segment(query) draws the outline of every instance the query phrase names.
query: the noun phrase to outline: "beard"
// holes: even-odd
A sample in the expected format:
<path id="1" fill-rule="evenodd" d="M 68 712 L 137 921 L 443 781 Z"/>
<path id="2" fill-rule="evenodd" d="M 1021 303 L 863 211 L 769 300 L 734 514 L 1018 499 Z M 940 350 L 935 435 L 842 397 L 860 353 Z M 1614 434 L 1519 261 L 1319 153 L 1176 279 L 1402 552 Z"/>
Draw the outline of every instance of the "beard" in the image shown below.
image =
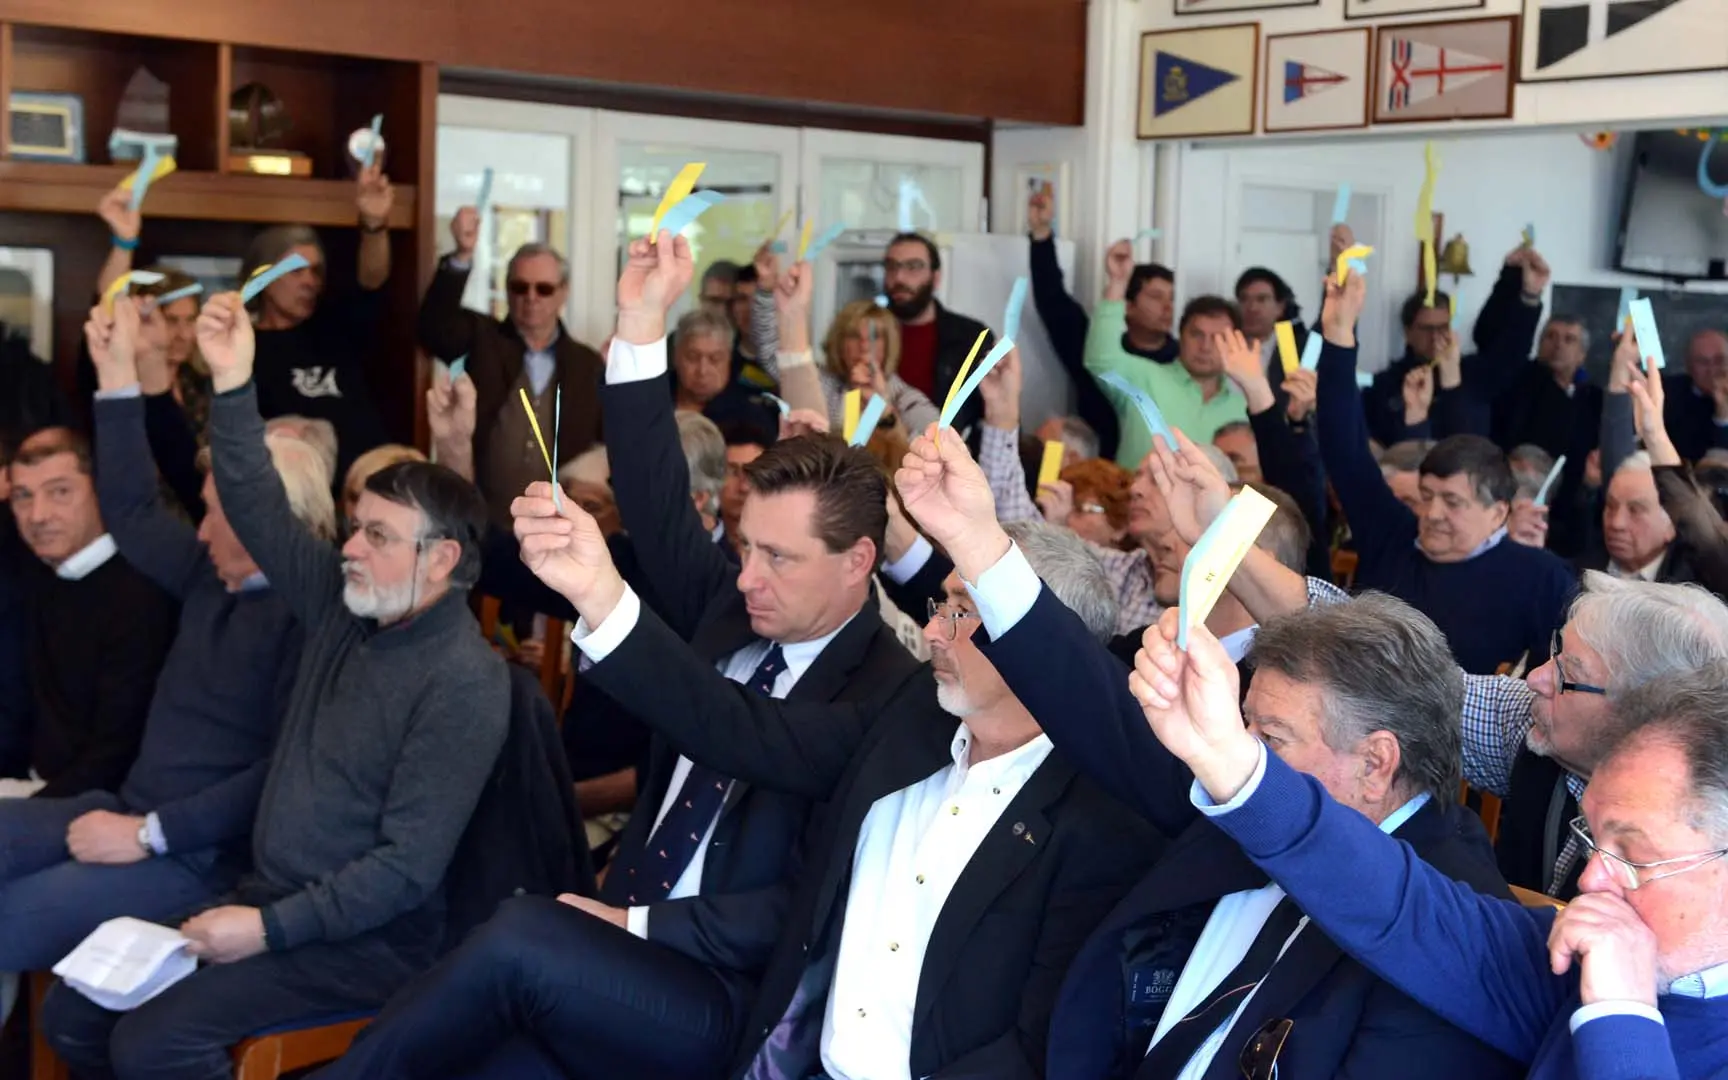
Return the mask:
<path id="1" fill-rule="evenodd" d="M 393 586 L 381 586 L 374 581 L 366 568 L 348 561 L 344 566 L 344 573 L 359 574 L 363 582 L 346 581 L 343 594 L 344 604 L 354 616 L 390 623 L 408 615 L 412 609 L 419 582 L 412 581 Z"/>
<path id="2" fill-rule="evenodd" d="M 951 683 L 937 680 L 937 699 L 940 708 L 955 718 L 964 720 L 977 711 L 963 686 L 956 682 Z"/>
<path id="3" fill-rule="evenodd" d="M 927 309 L 933 299 L 934 285 L 933 280 L 915 291 L 910 299 L 902 301 L 890 294 L 888 309 L 898 320 L 905 321 L 918 317 Z"/>

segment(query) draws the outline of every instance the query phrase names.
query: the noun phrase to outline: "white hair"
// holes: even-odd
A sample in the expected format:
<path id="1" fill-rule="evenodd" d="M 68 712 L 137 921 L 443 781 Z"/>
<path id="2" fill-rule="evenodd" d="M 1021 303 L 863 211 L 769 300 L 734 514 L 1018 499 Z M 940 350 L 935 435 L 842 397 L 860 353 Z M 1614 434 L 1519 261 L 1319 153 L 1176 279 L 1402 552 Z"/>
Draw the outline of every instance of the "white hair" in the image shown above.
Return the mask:
<path id="1" fill-rule="evenodd" d="M 1211 443 L 1198 444 L 1198 448 L 1203 452 L 1222 475 L 1227 484 L 1233 487 L 1241 483 L 1240 477 L 1233 463 L 1223 451 Z"/>
<path id="2" fill-rule="evenodd" d="M 265 423 L 266 435 L 279 432 L 307 443 L 319 453 L 323 460 L 326 473 L 333 478 L 335 474 L 338 458 L 338 439 L 334 424 L 327 420 L 316 419 L 294 414 L 277 416 Z"/>
<path id="3" fill-rule="evenodd" d="M 1115 631 L 1118 609 L 1117 597 L 1100 561 L 1084 540 L 1070 530 L 1035 519 L 1006 523 L 1003 528 L 1020 549 L 1033 570 L 1058 600 L 1077 614 L 1096 639 L 1106 642 Z"/>
<path id="4" fill-rule="evenodd" d="M 702 513 L 718 514 L 720 494 L 725 484 L 727 466 L 724 439 L 715 422 L 698 413 L 681 411 L 676 414 L 676 421 L 689 475 L 690 494 L 703 496 Z"/>
<path id="5" fill-rule="evenodd" d="M 1611 696 L 1653 680 L 1675 676 L 1728 658 L 1728 604 L 1696 584 L 1661 584 L 1617 579 L 1595 570 L 1584 574 L 1583 590 L 1572 604 L 1568 621 L 1574 632 L 1603 658 Z"/>

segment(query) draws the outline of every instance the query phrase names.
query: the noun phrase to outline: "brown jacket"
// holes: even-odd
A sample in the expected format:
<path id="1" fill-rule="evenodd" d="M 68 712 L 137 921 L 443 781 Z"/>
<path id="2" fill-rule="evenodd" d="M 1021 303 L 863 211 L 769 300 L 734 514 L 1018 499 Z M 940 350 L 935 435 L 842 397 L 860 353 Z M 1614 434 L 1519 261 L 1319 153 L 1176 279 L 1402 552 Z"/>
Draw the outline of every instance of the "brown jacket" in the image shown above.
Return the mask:
<path id="1" fill-rule="evenodd" d="M 452 268 L 442 259 L 422 302 L 418 320 L 420 344 L 428 353 L 448 362 L 467 355 L 467 372 L 476 387 L 475 476 L 488 476 L 486 460 L 492 428 L 525 364 L 526 344 L 509 319 L 495 320 L 461 306 L 469 272 Z M 562 387 L 562 416 L 555 457 L 560 466 L 603 439 L 598 389 L 604 373 L 604 361 L 594 349 L 575 340 L 561 324 L 554 348 L 556 376 Z"/>

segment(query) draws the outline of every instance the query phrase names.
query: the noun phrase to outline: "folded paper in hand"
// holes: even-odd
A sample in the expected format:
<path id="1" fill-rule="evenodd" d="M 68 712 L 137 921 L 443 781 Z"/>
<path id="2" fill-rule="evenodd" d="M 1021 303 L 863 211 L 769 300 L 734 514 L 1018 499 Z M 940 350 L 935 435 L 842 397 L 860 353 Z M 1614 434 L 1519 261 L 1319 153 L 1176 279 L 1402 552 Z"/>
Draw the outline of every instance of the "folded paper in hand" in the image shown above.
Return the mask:
<path id="1" fill-rule="evenodd" d="M 1177 648 L 1187 650 L 1189 628 L 1204 621 L 1225 590 L 1233 574 L 1275 511 L 1276 505 L 1251 487 L 1246 487 L 1233 497 L 1196 543 L 1184 563 L 1179 587 L 1180 621 Z"/>
<path id="2" fill-rule="evenodd" d="M 102 923 L 51 970 L 69 986 L 101 1007 L 121 1013 L 137 1008 L 195 971 L 198 961 L 185 951 L 189 940 L 171 928 L 129 917 L 119 917 Z"/>

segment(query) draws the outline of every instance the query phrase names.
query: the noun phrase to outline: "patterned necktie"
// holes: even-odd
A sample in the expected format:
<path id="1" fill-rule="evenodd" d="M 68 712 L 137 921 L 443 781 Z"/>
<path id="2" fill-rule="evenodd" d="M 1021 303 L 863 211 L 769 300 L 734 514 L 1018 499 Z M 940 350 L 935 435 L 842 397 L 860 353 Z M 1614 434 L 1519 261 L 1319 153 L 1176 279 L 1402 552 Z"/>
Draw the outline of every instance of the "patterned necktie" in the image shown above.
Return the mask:
<path id="1" fill-rule="evenodd" d="M 620 851 L 607 875 L 604 899 L 613 904 L 646 905 L 664 901 L 693 859 L 711 822 L 722 807 L 731 781 L 721 773 L 694 762 L 673 803 L 641 851 Z M 773 644 L 745 685 L 766 696 L 772 696 L 774 682 L 787 665 L 780 644 Z"/>

